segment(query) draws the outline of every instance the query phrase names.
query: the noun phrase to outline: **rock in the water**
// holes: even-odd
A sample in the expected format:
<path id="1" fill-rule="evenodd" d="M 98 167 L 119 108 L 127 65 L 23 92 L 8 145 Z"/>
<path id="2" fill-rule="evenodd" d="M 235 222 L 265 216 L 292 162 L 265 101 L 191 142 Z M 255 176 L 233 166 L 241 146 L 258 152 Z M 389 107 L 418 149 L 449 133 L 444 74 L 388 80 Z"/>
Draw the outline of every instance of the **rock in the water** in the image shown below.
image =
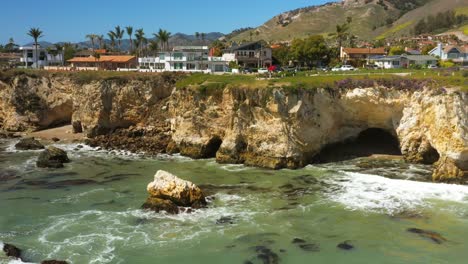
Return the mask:
<path id="1" fill-rule="evenodd" d="M 446 241 L 448 241 L 442 235 L 438 233 L 433 231 L 425 230 L 417 228 L 410 228 L 406 230 L 411 233 L 417 234 L 422 237 L 425 238 L 429 239 L 435 243 L 440 244 L 441 244 Z"/>
<path id="2" fill-rule="evenodd" d="M 45 148 L 43 144 L 40 143 L 40 142 L 33 138 L 22 138 L 15 146 L 15 148 L 19 150 L 34 150 L 43 149 Z"/>
<path id="3" fill-rule="evenodd" d="M 40 153 L 40 154 L 36 163 L 37 167 L 44 168 L 61 168 L 63 167 L 63 163 L 67 163 L 70 162 L 66 152 L 63 150 L 55 147 L 49 146 L 47 149 Z"/>
<path id="4" fill-rule="evenodd" d="M 3 247 L 3 250 L 8 257 L 19 258 L 20 258 L 21 254 L 21 250 L 15 246 L 7 243 L 5 243 Z"/>
<path id="5" fill-rule="evenodd" d="M 177 214 L 179 213 L 179 209 L 177 205 L 175 204 L 170 200 L 160 199 L 161 198 L 148 197 L 146 201 L 142 206 L 142 209 L 145 209 L 153 211 L 159 213 L 157 212 L 165 211 L 170 214 Z"/>
<path id="6" fill-rule="evenodd" d="M 67 261 L 53 260 L 45 260 L 40 263 L 42 264 L 68 264 L 68 262 Z"/>
<path id="7" fill-rule="evenodd" d="M 351 250 L 355 247 L 348 242 L 350 241 L 345 241 L 337 245 L 338 248 L 344 250 Z"/>
<path id="8" fill-rule="evenodd" d="M 147 190 L 151 197 L 156 198 L 172 201 L 175 205 L 186 207 L 200 208 L 205 206 L 206 202 L 205 197 L 201 189 L 191 182 L 183 180 L 170 173 L 165 171 L 159 170 L 154 177 L 154 181 L 148 184 Z"/>
<path id="9" fill-rule="evenodd" d="M 56 137 L 54 137 L 51 139 L 53 142 L 57 142 L 61 140 L 60 139 Z"/>

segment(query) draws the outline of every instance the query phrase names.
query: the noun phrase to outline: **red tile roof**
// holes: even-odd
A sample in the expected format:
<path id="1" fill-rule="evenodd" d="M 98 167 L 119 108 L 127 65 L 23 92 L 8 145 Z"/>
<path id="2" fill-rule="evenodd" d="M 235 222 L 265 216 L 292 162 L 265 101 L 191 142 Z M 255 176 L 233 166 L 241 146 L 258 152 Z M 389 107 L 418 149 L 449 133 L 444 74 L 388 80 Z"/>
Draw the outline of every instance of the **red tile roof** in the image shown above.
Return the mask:
<path id="1" fill-rule="evenodd" d="M 384 47 L 380 48 L 343 48 L 343 52 L 347 53 L 348 55 L 353 54 L 373 54 L 382 55 L 386 54 L 385 49 Z"/>
<path id="2" fill-rule="evenodd" d="M 104 56 L 100 56 L 100 58 L 98 59 L 92 56 L 88 57 L 76 57 L 69 60 L 67 61 L 72 63 L 81 62 L 94 62 L 101 63 L 105 62 L 120 63 L 127 63 L 137 58 L 134 56 L 124 55 L 120 55 L 110 56 L 106 55 Z"/>

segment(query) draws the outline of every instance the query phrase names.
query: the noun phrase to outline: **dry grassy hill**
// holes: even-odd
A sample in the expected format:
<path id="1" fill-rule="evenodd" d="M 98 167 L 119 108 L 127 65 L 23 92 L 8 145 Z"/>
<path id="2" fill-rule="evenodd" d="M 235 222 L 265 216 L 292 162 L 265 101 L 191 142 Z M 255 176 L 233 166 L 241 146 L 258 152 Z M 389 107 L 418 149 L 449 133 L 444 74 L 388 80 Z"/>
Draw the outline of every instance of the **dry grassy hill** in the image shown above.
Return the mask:
<path id="1" fill-rule="evenodd" d="M 385 37 L 409 34 L 410 30 L 418 20 L 430 14 L 453 9 L 465 12 L 468 5 L 468 0 L 345 0 L 338 2 L 334 2 L 319 6 L 315 6 L 298 9 L 280 14 L 276 16 L 257 28 L 252 29 L 233 36 L 231 39 L 235 41 L 263 39 L 269 41 L 286 41 L 296 38 L 305 37 L 309 35 L 320 34 L 327 35 L 335 31 L 337 24 L 342 24 L 346 22 L 347 17 L 352 17 L 352 22 L 350 28 L 350 32 L 362 39 L 372 40 L 378 37 Z"/>

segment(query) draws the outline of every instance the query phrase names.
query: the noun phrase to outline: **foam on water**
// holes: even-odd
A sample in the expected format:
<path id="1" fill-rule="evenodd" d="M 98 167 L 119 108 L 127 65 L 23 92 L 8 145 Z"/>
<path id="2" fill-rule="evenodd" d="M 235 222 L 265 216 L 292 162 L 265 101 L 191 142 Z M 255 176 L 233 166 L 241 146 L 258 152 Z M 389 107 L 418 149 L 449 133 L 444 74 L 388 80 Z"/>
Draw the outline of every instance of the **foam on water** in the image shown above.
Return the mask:
<path id="1" fill-rule="evenodd" d="M 77 194 L 73 195 L 66 196 L 64 197 L 51 200 L 50 203 L 63 203 L 67 204 L 74 203 L 78 203 L 82 198 L 92 194 L 94 194 L 98 192 L 106 191 L 106 189 L 102 188 L 98 188 L 100 189 L 95 189 Z"/>
<path id="2" fill-rule="evenodd" d="M 205 209 L 195 210 L 175 215 L 164 213 L 158 213 L 142 210 L 132 209 L 114 212 L 110 211 L 90 210 L 63 215 L 49 217 L 50 221 L 47 227 L 41 231 L 38 241 L 45 246 L 49 258 L 57 256 L 69 256 L 72 262 L 83 261 L 83 256 L 89 256 L 88 263 L 116 263 L 120 260 L 114 255 L 116 248 L 150 246 L 154 247 L 170 245 L 175 247 L 186 241 L 198 240 L 204 235 L 235 227 L 237 222 L 250 223 L 255 215 L 260 212 L 248 208 L 250 203 L 255 204 L 259 202 L 253 197 L 241 197 L 237 195 L 223 194 L 215 194 L 215 200 Z M 227 216 L 236 218 L 236 223 L 228 226 L 222 226 L 216 225 L 216 220 Z M 77 257 L 70 254 L 82 248 L 92 248 L 92 253 L 78 252 Z M 72 235 L 66 235 L 64 239 L 62 234 L 69 234 L 70 232 L 77 233 Z"/>
<path id="3" fill-rule="evenodd" d="M 331 177 L 323 180 L 332 185 L 329 191 L 324 194 L 328 199 L 343 204 L 347 209 L 380 212 L 392 214 L 400 212 L 409 209 L 414 209 L 432 205 L 438 201 L 460 203 L 464 206 L 468 205 L 468 186 L 443 184 L 439 183 L 419 182 L 414 181 L 390 179 L 375 175 L 351 172 L 340 172 L 341 176 Z"/>

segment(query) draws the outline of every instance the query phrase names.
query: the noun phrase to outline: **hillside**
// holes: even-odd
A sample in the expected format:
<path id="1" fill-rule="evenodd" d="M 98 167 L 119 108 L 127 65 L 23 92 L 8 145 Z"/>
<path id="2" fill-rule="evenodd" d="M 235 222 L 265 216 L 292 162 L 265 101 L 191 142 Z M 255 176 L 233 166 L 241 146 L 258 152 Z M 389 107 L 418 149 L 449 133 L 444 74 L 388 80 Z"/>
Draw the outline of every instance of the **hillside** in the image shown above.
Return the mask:
<path id="1" fill-rule="evenodd" d="M 330 3 L 319 6 L 308 7 L 286 12 L 276 16 L 257 28 L 243 32 L 232 37 L 233 41 L 264 39 L 268 41 L 286 41 L 296 38 L 305 37 L 309 35 L 320 34 L 327 35 L 336 31 L 336 25 L 345 23 L 348 17 L 352 18 L 349 32 L 363 39 L 371 40 L 383 35 L 384 36 L 398 35 L 408 33 L 414 22 L 430 14 L 434 14 L 441 11 L 460 8 L 468 6 L 468 0 L 410 0 L 406 1 L 398 0 L 345 0 L 343 1 Z"/>

